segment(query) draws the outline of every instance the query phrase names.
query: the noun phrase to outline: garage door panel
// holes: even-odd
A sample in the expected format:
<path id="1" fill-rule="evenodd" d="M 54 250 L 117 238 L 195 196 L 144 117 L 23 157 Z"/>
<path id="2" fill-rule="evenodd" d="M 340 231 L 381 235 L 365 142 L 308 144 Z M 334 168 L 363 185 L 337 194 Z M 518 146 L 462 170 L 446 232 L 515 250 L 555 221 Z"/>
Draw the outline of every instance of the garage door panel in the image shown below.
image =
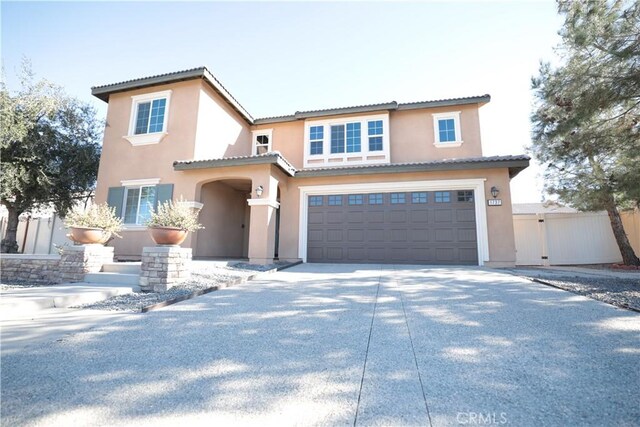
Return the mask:
<path id="1" fill-rule="evenodd" d="M 329 260 L 338 262 L 343 260 L 343 248 L 341 247 L 329 247 L 327 248 L 326 249 L 326 256 Z"/>
<path id="2" fill-rule="evenodd" d="M 343 240 L 343 230 L 341 229 L 328 229 L 326 234 L 327 238 L 327 242 L 342 242 Z"/>
<path id="3" fill-rule="evenodd" d="M 389 212 L 388 220 L 392 223 L 406 223 L 407 221 L 407 212 L 403 210 L 394 210 Z"/>
<path id="4" fill-rule="evenodd" d="M 453 219 L 453 214 L 452 209 L 436 209 L 434 213 L 434 222 L 437 223 L 451 223 Z"/>
<path id="5" fill-rule="evenodd" d="M 455 252 L 453 248 L 436 248 L 435 251 L 435 258 L 437 262 L 453 263 L 455 259 L 454 254 Z"/>
<path id="6" fill-rule="evenodd" d="M 369 223 L 384 223 L 385 221 L 385 215 L 384 211 L 380 210 L 381 211 L 372 211 L 366 212 L 366 221 Z"/>
<path id="7" fill-rule="evenodd" d="M 351 224 L 363 224 L 364 214 L 362 211 L 352 211 L 347 213 L 347 222 Z"/>
<path id="8" fill-rule="evenodd" d="M 327 203 L 320 206 L 309 206 L 308 225 L 308 244 L 307 259 L 311 262 L 354 262 L 441 264 L 478 264 L 475 207 L 473 202 L 458 201 L 458 192 L 445 192 L 450 194 L 450 200 L 437 202 L 434 192 L 383 193 L 383 198 L 375 197 L 376 204 L 371 204 L 368 196 L 364 195 L 362 204 L 349 204 L 349 200 L 358 201 L 361 197 L 351 197 L 347 194 L 342 195 L 343 205 L 328 205 L 328 195 L 323 198 Z"/>
<path id="9" fill-rule="evenodd" d="M 427 223 L 429 219 L 428 210 L 424 209 L 415 209 L 410 212 L 410 219 L 411 223 Z"/>
<path id="10" fill-rule="evenodd" d="M 364 242 L 365 231 L 362 229 L 350 229 L 352 230 L 348 230 L 347 235 L 348 241 L 351 243 L 355 242 L 359 243 Z"/>
<path id="11" fill-rule="evenodd" d="M 309 231 L 309 235 L 308 239 L 310 244 L 312 244 L 316 242 L 323 242 L 324 238 L 324 234 L 322 230 L 315 230 L 315 229 Z"/>
<path id="12" fill-rule="evenodd" d="M 367 232 L 368 237 L 367 241 L 370 242 L 384 242 L 386 239 L 386 230 L 380 229 L 368 229 Z"/>
<path id="13" fill-rule="evenodd" d="M 476 230 L 474 229 L 468 229 L 458 228 L 457 231 L 458 238 L 457 241 L 460 242 L 475 242 L 476 240 Z"/>
<path id="14" fill-rule="evenodd" d="M 413 242 L 428 242 L 429 240 L 429 230 L 427 229 L 412 229 L 410 235 L 410 240 Z"/>
<path id="15" fill-rule="evenodd" d="M 460 248 L 459 251 L 458 255 L 460 260 L 465 263 L 477 263 L 477 250 L 474 246 L 474 248 Z"/>
<path id="16" fill-rule="evenodd" d="M 324 216 L 323 212 L 310 212 L 309 215 L 309 225 L 323 224 L 324 222 Z"/>
<path id="17" fill-rule="evenodd" d="M 344 212 L 335 210 L 336 208 L 340 209 L 337 207 L 331 207 L 334 208 L 330 211 L 326 212 L 326 223 L 329 224 L 342 224 L 344 221 L 344 216 L 345 216 Z"/>
<path id="18" fill-rule="evenodd" d="M 362 247 L 349 247 L 347 250 L 347 259 L 352 262 L 357 262 L 361 261 L 366 258 L 366 252 L 364 248 Z"/>
<path id="19" fill-rule="evenodd" d="M 383 261 L 385 260 L 386 252 L 386 248 L 382 247 L 370 247 L 366 249 L 366 251 L 368 260 L 373 261 Z"/>
<path id="20" fill-rule="evenodd" d="M 451 228 L 445 228 L 441 229 L 436 229 L 435 232 L 435 241 L 438 242 L 451 242 L 453 239 L 454 234 L 454 230 Z"/>
<path id="21" fill-rule="evenodd" d="M 473 209 L 458 209 L 460 210 L 456 210 L 456 218 L 457 222 L 466 222 L 475 223 L 475 210 Z"/>
<path id="22" fill-rule="evenodd" d="M 407 234 L 408 234 L 406 229 L 392 229 L 391 232 L 391 241 L 394 242 L 406 242 L 408 237 L 407 238 Z"/>

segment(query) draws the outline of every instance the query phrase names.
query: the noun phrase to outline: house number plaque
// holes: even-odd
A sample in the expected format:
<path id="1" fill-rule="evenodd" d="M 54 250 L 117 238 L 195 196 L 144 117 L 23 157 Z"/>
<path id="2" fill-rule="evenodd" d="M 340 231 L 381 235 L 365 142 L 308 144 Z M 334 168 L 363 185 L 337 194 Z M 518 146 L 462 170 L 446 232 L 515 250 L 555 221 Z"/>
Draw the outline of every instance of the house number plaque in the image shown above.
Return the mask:
<path id="1" fill-rule="evenodd" d="M 487 201 L 489 206 L 501 206 L 502 204 L 502 200 L 500 199 L 488 199 Z"/>

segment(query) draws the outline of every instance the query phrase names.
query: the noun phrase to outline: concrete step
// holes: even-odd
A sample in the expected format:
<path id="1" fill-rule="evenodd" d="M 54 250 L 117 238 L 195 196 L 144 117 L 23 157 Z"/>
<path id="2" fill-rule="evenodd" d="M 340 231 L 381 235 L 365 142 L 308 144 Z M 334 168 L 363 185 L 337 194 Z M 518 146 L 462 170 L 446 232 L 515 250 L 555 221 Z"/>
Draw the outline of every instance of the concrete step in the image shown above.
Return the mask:
<path id="1" fill-rule="evenodd" d="M 84 281 L 88 283 L 96 284 L 113 285 L 126 285 L 139 286 L 139 274 L 126 274 L 106 272 L 100 272 L 98 273 L 91 273 L 85 274 Z"/>
<path id="2" fill-rule="evenodd" d="M 28 317 L 33 313 L 52 308 L 62 308 L 101 301 L 114 296 L 138 291 L 138 286 L 127 286 L 80 282 L 57 285 L 7 290 L 2 292 L 2 297 L 0 301 L 0 317 L 6 319 Z"/>
<path id="3" fill-rule="evenodd" d="M 139 275 L 141 271 L 141 262 L 115 262 L 111 263 L 105 263 L 102 268 L 102 272 L 116 273 L 127 274 L 135 274 Z"/>

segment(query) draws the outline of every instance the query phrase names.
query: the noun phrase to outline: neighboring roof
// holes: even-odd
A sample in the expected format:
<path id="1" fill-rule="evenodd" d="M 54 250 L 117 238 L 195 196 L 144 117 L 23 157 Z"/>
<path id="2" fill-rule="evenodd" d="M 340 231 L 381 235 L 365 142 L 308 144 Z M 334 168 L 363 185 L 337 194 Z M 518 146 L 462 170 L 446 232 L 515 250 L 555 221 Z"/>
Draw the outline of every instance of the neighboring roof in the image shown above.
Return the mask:
<path id="1" fill-rule="evenodd" d="M 528 166 L 530 158 L 524 155 L 480 157 L 475 158 L 442 160 L 425 162 L 344 166 L 320 168 L 310 168 L 297 170 L 278 152 L 270 152 L 261 155 L 233 157 L 206 160 L 174 161 L 174 170 L 183 170 L 263 164 L 275 164 L 291 176 L 299 177 L 336 176 L 360 174 L 380 174 L 410 172 L 421 172 L 451 170 L 484 169 L 500 167 L 509 168 L 509 175 L 511 179 Z"/>
<path id="2" fill-rule="evenodd" d="M 204 66 L 197 68 L 136 79 L 106 85 L 91 87 L 92 95 L 108 103 L 109 95 L 115 93 L 150 87 L 165 84 L 196 79 L 202 79 L 206 82 L 217 92 L 222 96 L 225 101 L 246 120 L 249 124 L 253 124 L 254 119 L 212 74 Z"/>
<path id="3" fill-rule="evenodd" d="M 508 156 L 497 156 L 441 160 L 425 162 L 401 163 L 345 166 L 302 169 L 296 172 L 295 177 L 339 176 L 343 175 L 366 174 L 398 173 L 405 172 L 420 172 L 453 170 L 484 169 L 500 167 L 508 167 L 510 179 L 514 177 L 528 166 L 530 158 L 525 155 L 510 155 Z"/>
<path id="4" fill-rule="evenodd" d="M 291 176 L 295 175 L 295 169 L 278 151 L 252 156 L 244 156 L 230 157 L 218 159 L 200 160 L 193 160 L 173 161 L 174 170 L 185 170 L 224 167 L 252 165 L 259 164 L 275 164 L 284 172 Z"/>
<path id="5" fill-rule="evenodd" d="M 310 118 L 355 113 L 362 113 L 379 111 L 404 110 L 418 109 L 460 105 L 477 104 L 482 104 L 490 102 L 490 95 L 487 94 L 479 96 L 436 100 L 406 103 L 398 103 L 394 101 L 383 103 L 325 109 L 320 110 L 298 111 L 292 115 L 288 115 L 255 119 L 253 124 L 264 124 L 300 120 Z"/>
<path id="6" fill-rule="evenodd" d="M 545 214 L 574 213 L 580 212 L 578 210 L 567 206 L 564 206 L 552 201 L 548 201 L 543 203 L 522 203 L 512 204 L 512 210 L 514 215 L 522 215 Z"/>

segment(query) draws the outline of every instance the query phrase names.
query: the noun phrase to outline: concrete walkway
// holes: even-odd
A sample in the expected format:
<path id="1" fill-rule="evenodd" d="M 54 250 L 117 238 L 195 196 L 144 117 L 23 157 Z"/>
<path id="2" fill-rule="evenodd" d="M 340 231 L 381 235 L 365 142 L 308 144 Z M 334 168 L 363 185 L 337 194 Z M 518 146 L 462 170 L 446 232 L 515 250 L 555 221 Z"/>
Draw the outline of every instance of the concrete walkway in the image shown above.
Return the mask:
<path id="1" fill-rule="evenodd" d="M 197 423 L 211 425 L 519 425 L 635 425 L 640 419 L 640 315 L 496 271 L 480 269 L 306 264 L 254 281 L 143 315 L 127 315 L 117 321 L 47 344 L 2 356 L 2 423 L 8 425 L 177 425 Z"/>

